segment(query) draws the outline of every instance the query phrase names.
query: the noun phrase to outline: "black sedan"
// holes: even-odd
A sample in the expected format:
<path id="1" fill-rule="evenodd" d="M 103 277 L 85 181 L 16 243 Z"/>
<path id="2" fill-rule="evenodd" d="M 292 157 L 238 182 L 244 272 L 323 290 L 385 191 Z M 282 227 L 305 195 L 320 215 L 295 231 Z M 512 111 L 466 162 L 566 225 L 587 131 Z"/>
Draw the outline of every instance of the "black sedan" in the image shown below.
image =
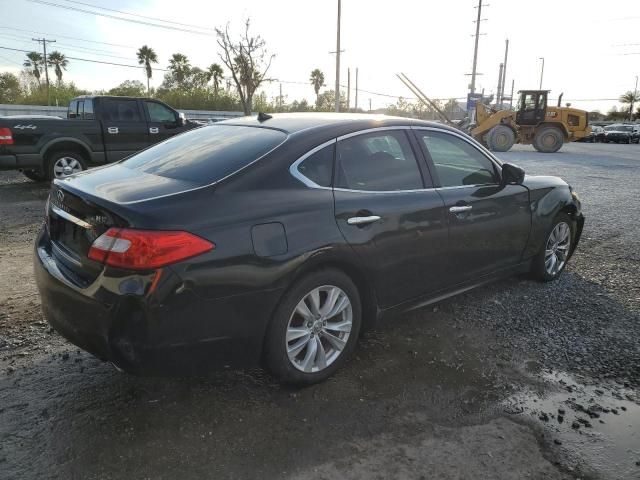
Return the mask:
<path id="1" fill-rule="evenodd" d="M 558 278 L 578 243 L 584 220 L 577 194 L 557 177 L 526 177 L 519 167 L 501 162 L 469 136 L 439 124 L 381 116 L 337 114 L 286 114 L 229 120 L 184 133 L 114 164 L 55 181 L 46 206 L 46 219 L 35 245 L 35 273 L 45 315 L 52 326 L 73 343 L 127 371 L 143 374 L 205 371 L 217 366 L 265 365 L 283 382 L 308 384 L 325 379 L 344 364 L 356 346 L 359 335 L 383 317 L 444 299 L 499 277 L 526 272 L 543 282 Z"/>

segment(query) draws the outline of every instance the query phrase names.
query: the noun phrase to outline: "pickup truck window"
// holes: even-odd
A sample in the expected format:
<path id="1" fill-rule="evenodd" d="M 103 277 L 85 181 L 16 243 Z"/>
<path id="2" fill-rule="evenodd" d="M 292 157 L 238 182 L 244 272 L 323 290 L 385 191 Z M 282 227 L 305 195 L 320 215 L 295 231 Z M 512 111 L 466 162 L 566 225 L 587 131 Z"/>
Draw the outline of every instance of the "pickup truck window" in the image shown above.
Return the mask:
<path id="1" fill-rule="evenodd" d="M 103 109 L 102 113 L 103 119 L 114 122 L 143 122 L 138 108 L 138 104 L 136 100 L 122 99 L 105 99 L 102 104 Z"/>
<path id="2" fill-rule="evenodd" d="M 93 100 L 87 98 L 84 102 L 83 119 L 88 120 L 94 120 L 95 116 L 93 106 Z"/>
<path id="3" fill-rule="evenodd" d="M 174 123 L 177 121 L 176 114 L 172 110 L 161 104 L 154 102 L 146 101 L 144 102 L 148 112 L 150 121 L 152 122 L 167 123 Z"/>
<path id="4" fill-rule="evenodd" d="M 68 118 L 70 119 L 74 119 L 78 118 L 78 102 L 77 100 L 73 100 L 72 102 L 71 100 L 68 110 Z M 79 112 L 82 113 L 82 112 L 83 111 Z"/>
<path id="5" fill-rule="evenodd" d="M 146 173 L 194 183 L 198 185 L 205 185 L 213 183 L 231 174 L 253 162 L 283 142 L 287 135 L 280 131 L 263 128 L 227 125 L 212 125 L 195 129 L 171 138 L 126 159 L 119 165 Z"/>

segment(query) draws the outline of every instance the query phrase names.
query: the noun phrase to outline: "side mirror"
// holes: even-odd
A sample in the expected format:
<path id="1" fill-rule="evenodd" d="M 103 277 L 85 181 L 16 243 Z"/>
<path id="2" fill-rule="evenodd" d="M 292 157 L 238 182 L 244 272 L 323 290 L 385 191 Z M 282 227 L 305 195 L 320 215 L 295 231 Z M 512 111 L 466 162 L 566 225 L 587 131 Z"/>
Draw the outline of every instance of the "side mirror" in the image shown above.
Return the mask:
<path id="1" fill-rule="evenodd" d="M 525 171 L 521 168 L 515 165 L 508 163 L 504 163 L 502 166 L 502 184 L 522 184 L 524 180 L 525 175 Z"/>
<path id="2" fill-rule="evenodd" d="M 179 112 L 178 120 L 178 124 L 179 126 L 183 126 L 186 125 L 186 118 L 183 112 Z"/>

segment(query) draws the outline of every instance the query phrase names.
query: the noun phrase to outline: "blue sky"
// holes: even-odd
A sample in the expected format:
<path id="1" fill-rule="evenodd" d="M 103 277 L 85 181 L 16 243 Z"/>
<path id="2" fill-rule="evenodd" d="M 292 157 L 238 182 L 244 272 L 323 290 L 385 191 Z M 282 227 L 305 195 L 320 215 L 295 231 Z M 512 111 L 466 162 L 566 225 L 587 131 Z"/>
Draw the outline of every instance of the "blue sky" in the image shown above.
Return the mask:
<path id="1" fill-rule="evenodd" d="M 581 108 L 606 110 L 617 103 L 614 99 L 634 86 L 635 75 L 640 74 L 640 12 L 637 0 L 616 0 L 616 9 L 602 9 L 603 1 L 491 0 L 489 7 L 484 10 L 478 67 L 478 87 L 488 93 L 495 91 L 499 64 L 502 60 L 505 37 L 511 41 L 507 78 L 508 87 L 515 78 L 516 88 L 538 88 L 541 62 L 538 57 L 545 57 L 544 87 L 552 90 L 552 96 L 564 91 L 564 98 Z M 404 72 L 429 95 L 435 98 L 460 97 L 466 95 L 471 67 L 476 0 L 382 1 L 342 0 L 342 83 L 346 84 L 346 69 L 359 67 L 361 89 L 393 95 L 412 96 L 395 77 L 396 72 Z M 230 23 L 239 30 L 245 17 L 250 16 L 255 30 L 265 38 L 269 50 L 276 54 L 270 77 L 302 85 L 283 83 L 283 92 L 290 100 L 314 97 L 312 87 L 306 85 L 311 70 L 318 67 L 325 72 L 328 88 L 333 88 L 336 58 L 328 52 L 335 50 L 336 1 L 280 0 L 276 1 L 242 0 L 227 1 L 183 0 L 109 1 L 81 0 L 86 3 L 211 29 Z M 185 53 L 194 65 L 204 67 L 218 61 L 214 35 L 201 35 L 126 22 L 23 0 L 0 0 L 0 46 L 22 49 L 37 49 L 31 30 L 58 40 L 52 47 L 69 56 L 133 64 L 137 48 L 146 43 L 159 52 L 159 67 L 166 67 L 170 55 L 175 52 Z M 72 61 L 64 77 L 87 89 L 107 89 L 127 79 L 145 80 L 142 70 Z M 0 49 L 0 71 L 19 71 L 24 54 Z M 366 105 L 371 97 L 374 109 L 395 102 L 393 98 L 360 93 L 360 106 Z M 89 10 L 93 8 L 64 0 L 46 0 L 51 3 Z M 279 85 L 275 82 L 264 88 L 270 97 L 277 95 Z M 154 72 L 153 86 L 161 84 L 162 72 Z M 101 11 L 109 15 L 126 16 L 120 13 Z M 114 44 L 90 43 L 85 40 Z"/>

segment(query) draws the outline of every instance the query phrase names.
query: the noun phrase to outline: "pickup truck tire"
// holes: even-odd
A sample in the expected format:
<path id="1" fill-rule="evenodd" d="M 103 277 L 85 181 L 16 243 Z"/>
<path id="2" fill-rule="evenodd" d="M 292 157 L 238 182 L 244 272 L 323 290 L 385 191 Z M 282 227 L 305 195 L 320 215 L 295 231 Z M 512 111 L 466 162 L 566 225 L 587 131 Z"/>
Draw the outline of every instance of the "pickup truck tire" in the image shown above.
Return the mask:
<path id="1" fill-rule="evenodd" d="M 47 165 L 48 179 L 51 180 L 64 178 L 70 175 L 81 172 L 87 168 L 85 159 L 80 153 L 73 151 L 57 151 L 47 156 Z"/>
<path id="2" fill-rule="evenodd" d="M 549 126 L 540 128 L 535 134 L 533 141 L 533 145 L 536 150 L 543 153 L 553 153 L 558 151 L 562 146 L 564 142 L 564 135 L 558 128 Z"/>
<path id="3" fill-rule="evenodd" d="M 29 179 L 36 182 L 43 182 L 47 180 L 47 176 L 41 172 L 37 170 L 29 169 L 24 169 L 26 170 L 22 170 L 23 175 Z"/>

